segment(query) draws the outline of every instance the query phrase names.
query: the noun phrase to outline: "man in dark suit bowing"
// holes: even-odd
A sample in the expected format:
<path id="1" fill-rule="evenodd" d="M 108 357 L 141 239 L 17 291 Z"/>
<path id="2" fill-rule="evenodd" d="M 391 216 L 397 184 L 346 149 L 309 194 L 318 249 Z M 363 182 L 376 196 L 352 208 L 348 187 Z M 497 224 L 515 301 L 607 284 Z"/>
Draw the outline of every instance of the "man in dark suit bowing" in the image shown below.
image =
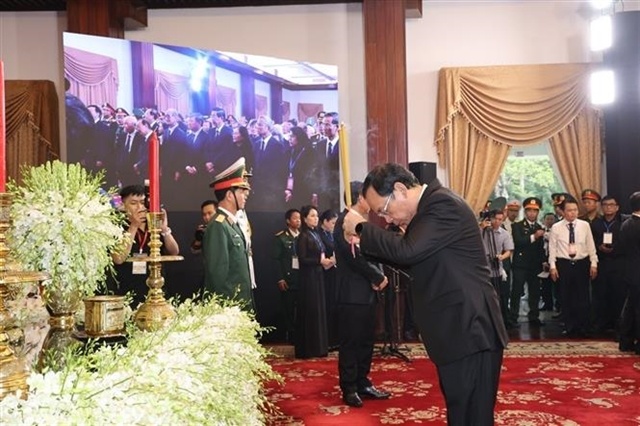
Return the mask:
<path id="1" fill-rule="evenodd" d="M 490 273 L 480 232 L 473 212 L 463 199 L 444 187 L 435 179 L 427 185 L 421 185 L 411 172 L 398 164 L 383 164 L 375 167 L 364 180 L 363 193 L 371 209 L 387 221 L 406 230 L 402 235 L 388 232 L 373 224 L 367 223 L 365 218 L 353 212 L 345 215 L 344 228 L 354 243 L 359 242 L 361 251 L 367 255 L 409 267 L 411 277 L 411 295 L 416 322 L 427 351 L 437 368 L 442 392 L 446 403 L 448 424 L 453 425 L 492 425 L 495 404 L 504 349 L 507 343 L 507 335 L 501 316 L 498 297 L 490 282 Z"/>
<path id="2" fill-rule="evenodd" d="M 339 380 L 344 402 L 351 407 L 360 407 L 364 404 L 360 398 L 383 399 L 389 398 L 390 394 L 375 388 L 368 377 L 371 366 L 375 336 L 374 336 L 377 294 L 387 286 L 389 280 L 384 275 L 380 266 L 369 261 L 361 254 L 358 247 L 352 247 L 344 235 L 343 221 L 345 216 L 350 211 L 365 217 L 371 210 L 361 194 L 362 182 L 355 181 L 350 183 L 351 193 L 351 200 L 347 200 L 345 195 L 345 202 L 351 206 L 350 210 L 345 210 L 339 216 L 334 229 L 335 255 L 337 260 L 336 277 L 338 311 L 338 321 L 341 325 L 339 335 L 339 356 L 338 360 Z"/>

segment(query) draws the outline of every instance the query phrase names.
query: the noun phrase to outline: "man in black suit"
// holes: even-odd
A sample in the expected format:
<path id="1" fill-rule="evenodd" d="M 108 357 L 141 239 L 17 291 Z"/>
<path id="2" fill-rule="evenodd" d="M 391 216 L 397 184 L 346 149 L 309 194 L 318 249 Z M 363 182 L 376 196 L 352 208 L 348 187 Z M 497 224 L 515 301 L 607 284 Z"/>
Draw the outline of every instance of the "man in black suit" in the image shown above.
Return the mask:
<path id="1" fill-rule="evenodd" d="M 338 211 L 340 207 L 339 196 L 340 179 L 339 160 L 339 120 L 338 113 L 332 112 L 325 115 L 322 120 L 322 126 L 324 130 L 324 138 L 317 143 L 316 150 L 320 174 L 318 181 L 317 194 L 318 205 L 321 210 L 330 209 Z"/>
<path id="2" fill-rule="evenodd" d="M 507 334 L 501 316 L 498 297 L 490 281 L 490 273 L 479 229 L 473 212 L 464 200 L 443 186 L 435 179 L 427 185 L 421 185 L 411 172 L 398 164 L 385 164 L 374 167 L 365 180 L 362 192 L 371 209 L 387 221 L 406 230 L 403 235 L 387 232 L 352 211 L 345 217 L 344 228 L 354 244 L 358 240 L 363 254 L 408 267 L 413 278 L 411 284 L 411 296 L 417 325 L 430 358 L 437 367 L 442 392 L 446 402 L 448 425 L 492 425 L 495 404 L 504 349 L 507 343 Z"/>
<path id="3" fill-rule="evenodd" d="M 145 137 L 137 131 L 137 120 L 135 116 L 126 116 L 123 121 L 123 132 L 119 135 L 120 139 L 118 143 L 116 170 L 118 179 L 123 187 L 129 184 L 139 184 L 143 183 L 146 176 L 142 176 L 136 166 L 145 156 Z"/>
<path id="4" fill-rule="evenodd" d="M 233 131 L 231 127 L 226 124 L 226 116 L 225 111 L 221 108 L 214 108 L 211 113 L 212 128 L 209 132 L 209 141 L 205 148 L 205 168 L 212 178 L 216 174 L 226 169 L 237 161 L 241 156 L 240 152 L 233 142 Z"/>
<path id="5" fill-rule="evenodd" d="M 345 209 L 338 218 L 334 230 L 335 253 L 337 262 L 336 277 L 338 312 L 338 323 L 341 324 L 339 335 L 339 357 L 338 362 L 339 380 L 344 402 L 351 407 L 363 407 L 361 398 L 388 399 L 390 394 L 375 388 L 368 377 L 371 366 L 375 336 L 374 336 L 377 294 L 387 286 L 388 281 L 379 265 L 368 261 L 356 246 L 352 247 L 345 237 L 343 225 L 345 216 L 350 210 L 364 217 L 368 215 L 370 208 L 361 194 L 362 182 L 355 181 L 350 183 L 351 191 L 351 200 L 347 200 L 345 195 L 345 202 L 350 201 L 351 209 Z"/>
<path id="6" fill-rule="evenodd" d="M 180 125 L 180 116 L 177 110 L 173 109 L 168 109 L 164 116 L 166 127 L 164 131 L 160 151 L 161 181 L 161 199 L 168 200 L 174 200 L 177 194 L 184 192 L 184 188 L 180 183 L 185 166 L 185 153 L 188 142 L 186 134 Z M 173 206 L 174 210 L 179 209 L 186 209 L 189 205 L 182 205 L 178 206 Z"/>
<path id="7" fill-rule="evenodd" d="M 273 122 L 269 117 L 260 116 L 257 123 L 257 130 L 260 137 L 254 144 L 253 148 L 254 156 L 254 165 L 252 185 L 252 203 L 258 211 L 280 211 L 284 205 L 288 171 L 288 157 L 285 153 L 285 146 L 271 134 Z"/>
<path id="8" fill-rule="evenodd" d="M 620 239 L 619 243 L 624 260 L 624 269 L 623 276 L 628 288 L 627 297 L 621 318 L 620 330 L 619 349 L 622 351 L 635 351 L 636 354 L 640 355 L 640 192 L 635 192 L 630 196 L 629 203 L 633 214 L 622 225 L 620 231 Z"/>

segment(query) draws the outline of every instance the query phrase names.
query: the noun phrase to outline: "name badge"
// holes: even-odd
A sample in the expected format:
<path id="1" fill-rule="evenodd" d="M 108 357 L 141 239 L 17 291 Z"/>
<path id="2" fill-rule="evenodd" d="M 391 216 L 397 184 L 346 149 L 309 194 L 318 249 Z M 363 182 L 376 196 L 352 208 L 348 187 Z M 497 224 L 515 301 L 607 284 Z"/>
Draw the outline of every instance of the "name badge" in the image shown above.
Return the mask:
<path id="1" fill-rule="evenodd" d="M 145 275 L 146 273 L 146 262 L 141 262 L 136 261 L 132 262 L 132 274 L 135 275 Z"/>
<path id="2" fill-rule="evenodd" d="M 132 274 L 135 275 L 144 275 L 147 273 L 146 266 L 146 262 L 137 261 L 133 261 L 132 264 Z M 134 255 L 134 257 L 144 256 L 141 254 L 139 255 Z"/>
<path id="3" fill-rule="evenodd" d="M 295 257 L 292 257 L 292 269 L 297 270 L 299 269 L 299 261 L 297 256 L 293 256 Z"/>
<path id="4" fill-rule="evenodd" d="M 605 232 L 603 235 L 603 244 L 613 244 L 613 234 L 610 232 Z"/>

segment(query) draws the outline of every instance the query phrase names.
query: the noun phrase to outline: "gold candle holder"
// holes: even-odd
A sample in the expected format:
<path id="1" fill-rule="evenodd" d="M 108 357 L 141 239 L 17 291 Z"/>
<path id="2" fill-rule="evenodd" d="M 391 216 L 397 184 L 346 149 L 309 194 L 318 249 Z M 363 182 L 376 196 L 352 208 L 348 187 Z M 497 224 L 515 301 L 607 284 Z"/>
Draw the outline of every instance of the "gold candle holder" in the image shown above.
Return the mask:
<path id="1" fill-rule="evenodd" d="M 147 331 L 155 330 L 163 327 L 166 323 L 175 318 L 175 312 L 172 306 L 166 300 L 163 293 L 164 279 L 161 273 L 162 266 L 162 262 L 183 260 L 183 256 L 169 256 L 160 254 L 160 249 L 162 245 L 160 238 L 161 226 L 164 220 L 165 212 L 149 212 L 147 215 L 147 225 L 150 235 L 149 248 L 150 246 L 150 255 L 127 260 L 129 261 L 146 262 L 149 264 L 149 273 L 146 283 L 149 289 L 145 302 L 140 306 L 134 315 L 134 320 L 138 328 Z"/>
<path id="2" fill-rule="evenodd" d="M 0 193 L 0 399 L 11 393 L 23 392 L 20 394 L 26 398 L 28 387 L 26 381 L 29 375 L 29 369 L 24 360 L 17 357 L 9 345 L 11 335 L 22 334 L 22 330 L 11 327 L 11 315 L 7 308 L 5 303 L 9 295 L 7 284 L 44 281 L 50 277 L 47 273 L 22 271 L 8 271 L 7 266 L 10 251 L 6 243 L 6 237 L 11 224 L 10 214 L 12 198 L 10 193 Z"/>

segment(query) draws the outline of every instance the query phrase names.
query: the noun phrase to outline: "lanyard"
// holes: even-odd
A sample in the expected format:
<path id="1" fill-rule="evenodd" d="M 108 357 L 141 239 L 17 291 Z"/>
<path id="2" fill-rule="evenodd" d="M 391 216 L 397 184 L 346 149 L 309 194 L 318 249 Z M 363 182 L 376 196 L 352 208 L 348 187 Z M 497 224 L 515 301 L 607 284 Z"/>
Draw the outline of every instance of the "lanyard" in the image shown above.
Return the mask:
<path id="1" fill-rule="evenodd" d="M 607 233 L 611 233 L 611 227 L 614 223 L 615 221 L 615 217 L 611 222 L 607 222 L 607 221 L 603 219 L 603 223 Z"/>
<path id="2" fill-rule="evenodd" d="M 289 162 L 289 175 L 291 176 L 295 167 L 296 164 L 300 158 L 300 157 L 305 149 L 306 148 L 302 148 L 295 158 L 294 160 L 294 158 L 295 150 L 292 150 L 291 155 Z"/>
<path id="3" fill-rule="evenodd" d="M 309 232 L 314 239 L 320 251 L 324 253 L 325 252 L 325 248 L 324 245 L 320 239 L 320 238 L 313 230 L 309 230 Z"/>
<path id="4" fill-rule="evenodd" d="M 143 236 L 139 238 L 139 236 L 140 230 L 136 230 L 136 241 L 138 242 L 139 246 L 139 253 L 142 254 L 149 234 L 145 231 L 143 231 Z"/>

